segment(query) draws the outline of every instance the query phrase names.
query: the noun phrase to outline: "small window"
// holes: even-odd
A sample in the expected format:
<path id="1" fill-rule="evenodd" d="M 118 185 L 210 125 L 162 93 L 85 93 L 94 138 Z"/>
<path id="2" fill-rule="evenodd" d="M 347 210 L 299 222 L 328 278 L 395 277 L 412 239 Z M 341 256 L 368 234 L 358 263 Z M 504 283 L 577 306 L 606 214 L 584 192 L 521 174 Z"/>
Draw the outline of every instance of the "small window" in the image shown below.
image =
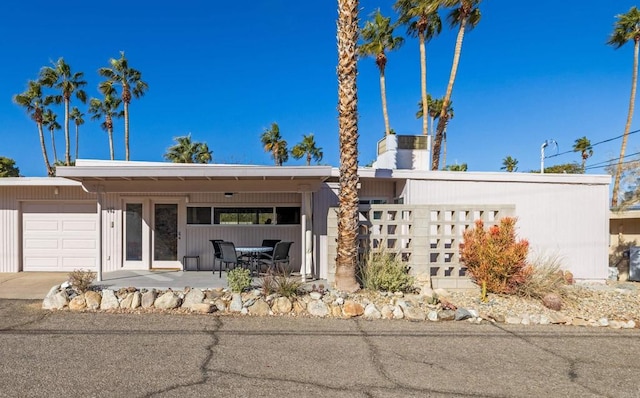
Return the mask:
<path id="1" fill-rule="evenodd" d="M 212 216 L 211 207 L 187 207 L 187 224 L 206 225 L 211 224 Z"/>
<path id="2" fill-rule="evenodd" d="M 214 211 L 214 224 L 237 225 L 265 224 L 267 220 L 273 218 L 273 208 L 216 208 Z"/>
<path id="3" fill-rule="evenodd" d="M 300 207 L 276 207 L 276 214 L 277 224 L 282 225 L 300 224 Z"/>

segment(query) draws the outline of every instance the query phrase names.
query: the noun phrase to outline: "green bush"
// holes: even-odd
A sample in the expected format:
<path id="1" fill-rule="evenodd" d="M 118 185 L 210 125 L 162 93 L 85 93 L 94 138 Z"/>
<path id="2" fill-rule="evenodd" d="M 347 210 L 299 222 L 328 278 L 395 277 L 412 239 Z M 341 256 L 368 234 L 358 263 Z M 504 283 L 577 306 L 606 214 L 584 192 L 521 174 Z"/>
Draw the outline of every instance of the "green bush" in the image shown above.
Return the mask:
<path id="1" fill-rule="evenodd" d="M 243 268 L 235 268 L 227 272 L 227 281 L 228 285 L 232 292 L 239 293 L 250 287 L 252 282 L 250 270 Z"/>
<path id="2" fill-rule="evenodd" d="M 89 290 L 90 285 L 92 284 L 96 277 L 96 273 L 88 270 L 77 269 L 69 273 L 68 281 L 73 289 L 79 293 L 83 293 Z"/>
<path id="3" fill-rule="evenodd" d="M 473 281 L 484 288 L 488 292 L 510 294 L 516 293 L 519 287 L 529 279 L 534 269 L 526 262 L 529 244 L 527 240 L 516 240 L 515 229 L 516 218 L 506 217 L 501 219 L 499 225 L 491 226 L 486 232 L 482 220 L 476 221 L 475 228 L 467 229 L 463 234 L 463 241 L 460 245 L 460 260 L 466 267 Z"/>
<path id="4" fill-rule="evenodd" d="M 409 268 L 398 255 L 384 252 L 371 252 L 360 265 L 358 272 L 361 283 L 365 289 L 383 291 L 389 291 L 393 292 L 398 291 L 407 292 L 413 289 L 414 278 L 409 273 Z"/>

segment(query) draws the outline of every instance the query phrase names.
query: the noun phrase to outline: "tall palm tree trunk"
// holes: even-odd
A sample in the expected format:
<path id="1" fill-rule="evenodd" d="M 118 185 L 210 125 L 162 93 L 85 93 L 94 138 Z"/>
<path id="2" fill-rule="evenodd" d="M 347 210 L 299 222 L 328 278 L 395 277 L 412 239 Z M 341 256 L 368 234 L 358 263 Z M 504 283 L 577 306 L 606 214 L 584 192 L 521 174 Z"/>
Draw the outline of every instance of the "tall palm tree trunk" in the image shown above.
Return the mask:
<path id="1" fill-rule="evenodd" d="M 357 165 L 358 114 L 357 109 L 357 53 L 358 29 L 358 16 L 359 0 L 338 0 L 338 66 L 337 70 L 339 86 L 338 91 L 340 163 L 337 253 L 335 283 L 338 290 L 352 292 L 360 289 L 355 276 L 357 262 L 358 200 L 357 186 L 358 182 Z"/>
<path id="2" fill-rule="evenodd" d="M 464 37 L 466 24 L 466 18 L 462 19 L 457 37 L 450 77 L 444 99 L 443 100 L 442 109 L 438 123 L 434 141 L 432 157 L 432 170 L 438 170 L 439 166 L 439 162 L 441 145 L 444 132 L 448 119 L 447 111 L 451 98 L 453 87 L 455 80 L 461 52 L 462 45 Z"/>
<path id="3" fill-rule="evenodd" d="M 109 128 L 108 133 L 109 138 L 109 142 L 110 156 L 111 160 L 115 160 L 114 148 L 113 133 L 113 129 L 111 128 Z"/>
<path id="4" fill-rule="evenodd" d="M 384 66 L 380 70 L 380 88 L 381 92 L 382 108 L 385 126 L 385 135 L 390 135 L 390 127 L 388 113 L 387 109 L 386 92 L 386 88 L 385 77 Z"/>
<path id="5" fill-rule="evenodd" d="M 130 160 L 129 143 L 129 107 L 128 109 L 129 104 L 127 101 L 123 101 L 124 103 L 124 110 L 125 132 L 125 160 L 128 161 Z"/>
<path id="6" fill-rule="evenodd" d="M 52 150 L 54 154 L 54 163 L 56 163 L 58 162 L 57 153 L 55 142 L 54 129 L 52 128 L 50 128 L 51 139 L 52 143 Z"/>
<path id="7" fill-rule="evenodd" d="M 637 83 L 638 69 L 639 47 L 640 40 L 636 38 L 634 41 L 634 57 L 632 79 L 632 85 L 629 106 L 627 119 L 623 136 L 619 160 L 617 166 L 613 188 L 611 206 L 615 208 L 618 204 L 618 200 L 622 170 L 622 165 L 625 154 L 630 128 L 634 111 Z"/>
<path id="8" fill-rule="evenodd" d="M 43 129 L 43 127 L 41 123 L 37 123 L 38 129 L 41 148 L 48 176 L 50 177 L 54 175 L 54 173 L 49 160 L 46 147 Z"/>
<path id="9" fill-rule="evenodd" d="M 70 144 L 69 120 L 69 99 L 65 98 L 64 102 L 65 112 L 65 165 L 69 166 L 71 164 L 70 151 L 71 153 Z"/>
<path id="10" fill-rule="evenodd" d="M 75 135 L 76 133 L 75 139 L 76 137 L 75 144 L 75 159 L 78 159 L 79 147 L 79 128 L 78 124 L 76 124 L 75 129 Z"/>
<path id="11" fill-rule="evenodd" d="M 427 95 L 427 80 L 426 51 L 425 39 L 423 31 L 418 33 L 419 39 L 420 54 L 421 74 L 421 90 L 423 113 L 423 121 L 422 125 L 423 131 L 423 135 L 428 136 L 428 123 L 429 111 Z"/>

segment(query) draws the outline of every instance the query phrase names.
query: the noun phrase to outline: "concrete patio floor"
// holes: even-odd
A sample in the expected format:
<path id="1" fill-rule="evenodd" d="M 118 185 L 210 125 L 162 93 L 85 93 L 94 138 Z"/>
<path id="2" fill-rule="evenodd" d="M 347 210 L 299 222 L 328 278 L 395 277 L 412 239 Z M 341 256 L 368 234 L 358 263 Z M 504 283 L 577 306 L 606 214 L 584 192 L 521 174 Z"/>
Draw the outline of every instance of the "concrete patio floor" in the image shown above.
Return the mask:
<path id="1" fill-rule="evenodd" d="M 182 290 L 186 287 L 204 289 L 227 288 L 226 272 L 222 272 L 222 277 L 209 271 L 156 270 L 135 271 L 131 270 L 119 270 L 110 272 L 104 272 L 102 281 L 95 281 L 94 284 L 107 289 L 117 290 L 121 288 L 132 287 L 140 289 L 154 289 L 164 290 L 170 288 L 176 290 Z M 68 280 L 69 272 L 20 272 L 18 273 L 0 273 L 0 299 L 43 299 L 52 287 Z M 307 283 L 312 284 L 323 284 L 327 287 L 326 280 L 315 280 Z M 260 277 L 253 277 L 254 284 L 260 285 L 261 281 Z"/>

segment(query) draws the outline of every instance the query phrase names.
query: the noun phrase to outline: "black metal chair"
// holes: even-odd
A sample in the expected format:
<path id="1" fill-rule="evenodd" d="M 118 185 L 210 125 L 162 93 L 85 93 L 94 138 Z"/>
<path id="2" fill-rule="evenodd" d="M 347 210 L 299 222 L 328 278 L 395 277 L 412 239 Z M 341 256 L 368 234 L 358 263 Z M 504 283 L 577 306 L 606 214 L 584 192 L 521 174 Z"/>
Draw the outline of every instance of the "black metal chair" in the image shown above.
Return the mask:
<path id="1" fill-rule="evenodd" d="M 219 259 L 220 265 L 219 271 L 219 275 L 221 278 L 223 265 L 225 267 L 225 271 L 229 269 L 230 265 L 233 265 L 233 268 L 247 266 L 248 268 L 249 264 L 245 261 L 241 259 L 243 258 L 238 257 L 235 246 L 232 242 L 218 242 L 221 252 L 221 258 Z"/>
<path id="2" fill-rule="evenodd" d="M 212 271 L 215 275 L 215 271 L 216 265 L 219 261 L 221 257 L 221 250 L 219 244 L 219 243 L 224 241 L 220 239 L 214 239 L 209 241 L 213 244 L 212 245 L 214 250 L 214 259 L 213 264 Z M 220 264 L 220 267 L 222 267 L 222 264 Z"/>
<path id="3" fill-rule="evenodd" d="M 261 264 L 266 265 L 269 271 L 273 270 L 284 271 L 284 266 L 287 265 L 288 266 L 290 261 L 289 252 L 291 246 L 293 242 L 281 241 L 275 244 L 272 256 L 266 255 L 265 254 L 265 258 L 261 259 Z"/>
<path id="4" fill-rule="evenodd" d="M 271 247 L 272 249 L 272 250 L 265 252 L 261 253 L 261 258 L 270 258 L 273 256 L 273 248 L 274 250 L 276 244 L 280 242 L 282 240 L 276 239 L 264 239 L 262 242 L 261 246 L 264 247 Z M 268 257 L 264 256 L 266 255 L 270 256 Z"/>

